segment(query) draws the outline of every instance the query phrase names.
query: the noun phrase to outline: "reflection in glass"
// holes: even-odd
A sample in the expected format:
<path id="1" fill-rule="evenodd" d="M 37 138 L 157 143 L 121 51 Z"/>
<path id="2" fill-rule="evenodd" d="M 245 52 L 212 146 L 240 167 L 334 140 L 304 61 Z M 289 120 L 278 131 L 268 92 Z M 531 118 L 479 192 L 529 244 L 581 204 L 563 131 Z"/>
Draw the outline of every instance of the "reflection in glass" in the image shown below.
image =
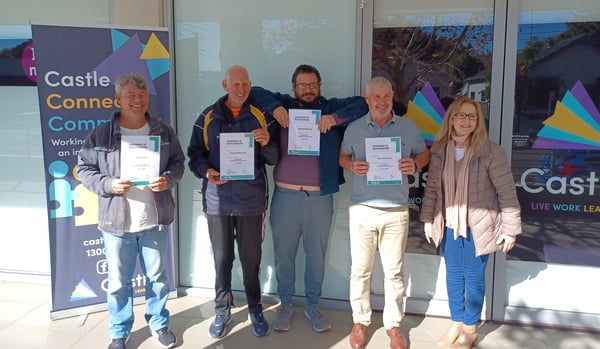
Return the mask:
<path id="1" fill-rule="evenodd" d="M 600 226 L 597 218 L 600 211 L 596 198 L 600 192 L 600 184 L 596 174 L 600 166 L 600 66 L 597 61 L 600 56 L 600 32 L 599 11 L 586 10 L 555 9 L 521 12 L 518 39 L 512 159 L 513 173 L 518 184 L 518 194 L 522 203 L 524 236 L 525 248 L 517 246 L 509 258 L 523 260 L 567 264 L 600 266 L 600 243 L 596 236 Z"/>
<path id="2" fill-rule="evenodd" d="M 385 76 L 393 83 L 395 92 L 394 101 L 394 111 L 414 121 L 421 130 L 427 145 L 431 144 L 442 123 L 446 108 L 456 96 L 466 95 L 480 102 L 487 118 L 489 114 L 489 104 L 492 55 L 493 12 L 491 8 L 468 12 L 456 12 L 435 10 L 412 13 L 398 13 L 399 11 L 383 11 L 376 9 L 375 26 L 373 30 L 372 76 Z M 418 253 L 436 253 L 435 249 L 426 243 L 421 235 L 422 226 L 418 218 L 418 207 L 420 206 L 425 182 L 425 170 L 412 176 L 410 194 L 411 234 L 416 236 L 408 241 L 407 251 Z"/>
<path id="3" fill-rule="evenodd" d="M 485 103 L 489 97 L 489 85 L 491 61 L 493 19 L 491 10 L 481 12 L 413 14 L 397 16 L 392 21 L 388 15 L 377 20 L 373 35 L 373 76 L 382 75 L 391 79 L 395 85 L 396 101 L 406 106 L 408 102 L 428 81 L 440 98 L 467 95 Z M 384 24 L 396 24 L 392 26 Z"/>

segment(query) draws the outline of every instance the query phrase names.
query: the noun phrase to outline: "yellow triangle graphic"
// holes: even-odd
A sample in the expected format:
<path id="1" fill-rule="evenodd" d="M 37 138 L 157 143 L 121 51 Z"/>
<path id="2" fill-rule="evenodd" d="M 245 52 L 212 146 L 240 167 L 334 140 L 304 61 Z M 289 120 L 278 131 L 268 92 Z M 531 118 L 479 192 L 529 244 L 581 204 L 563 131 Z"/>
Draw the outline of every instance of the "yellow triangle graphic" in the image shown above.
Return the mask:
<path id="1" fill-rule="evenodd" d="M 409 101 L 408 109 L 405 117 L 414 121 L 421 131 L 432 135 L 436 135 L 439 130 L 440 130 L 441 126 L 413 102 Z"/>
<path id="2" fill-rule="evenodd" d="M 566 132 L 595 142 L 600 138 L 600 133 L 591 127 L 583 120 L 566 107 L 559 100 L 556 105 L 555 113 L 550 118 L 546 119 L 543 123 Z"/>
<path id="3" fill-rule="evenodd" d="M 144 50 L 140 58 L 143 59 L 154 59 L 169 58 L 169 53 L 154 33 L 152 33 Z"/>

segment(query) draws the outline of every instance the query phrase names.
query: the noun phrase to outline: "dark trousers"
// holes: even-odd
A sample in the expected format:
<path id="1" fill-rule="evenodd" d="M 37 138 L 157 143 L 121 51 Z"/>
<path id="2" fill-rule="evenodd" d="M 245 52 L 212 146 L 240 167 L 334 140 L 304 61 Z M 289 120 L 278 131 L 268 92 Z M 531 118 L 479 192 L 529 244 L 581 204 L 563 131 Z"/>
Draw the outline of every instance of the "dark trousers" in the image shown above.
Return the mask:
<path id="1" fill-rule="evenodd" d="M 231 290 L 232 268 L 235 257 L 234 240 L 237 240 L 239 258 L 241 263 L 246 297 L 249 309 L 261 304 L 260 271 L 260 266 L 262 255 L 262 243 L 264 236 L 264 214 L 253 216 L 223 216 L 207 215 L 209 234 L 212 246 L 216 273 L 215 284 L 215 315 L 226 315 L 230 308 L 229 298 Z"/>

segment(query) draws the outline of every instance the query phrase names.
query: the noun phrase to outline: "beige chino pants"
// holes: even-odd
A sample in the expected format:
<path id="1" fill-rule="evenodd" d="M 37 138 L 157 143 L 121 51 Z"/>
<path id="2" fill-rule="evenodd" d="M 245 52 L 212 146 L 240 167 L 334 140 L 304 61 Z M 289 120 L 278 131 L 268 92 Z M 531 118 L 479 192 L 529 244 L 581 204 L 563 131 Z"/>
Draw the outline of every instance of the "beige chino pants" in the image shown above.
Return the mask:
<path id="1" fill-rule="evenodd" d="M 349 222 L 351 253 L 351 265 L 349 295 L 352 310 L 353 322 L 370 326 L 372 310 L 370 303 L 371 276 L 376 252 L 379 249 L 384 275 L 384 297 L 383 324 L 386 329 L 398 327 L 403 317 L 403 299 L 405 288 L 403 270 L 403 260 L 407 243 L 409 223 L 409 215 L 407 207 L 380 208 L 351 203 L 349 207 Z"/>

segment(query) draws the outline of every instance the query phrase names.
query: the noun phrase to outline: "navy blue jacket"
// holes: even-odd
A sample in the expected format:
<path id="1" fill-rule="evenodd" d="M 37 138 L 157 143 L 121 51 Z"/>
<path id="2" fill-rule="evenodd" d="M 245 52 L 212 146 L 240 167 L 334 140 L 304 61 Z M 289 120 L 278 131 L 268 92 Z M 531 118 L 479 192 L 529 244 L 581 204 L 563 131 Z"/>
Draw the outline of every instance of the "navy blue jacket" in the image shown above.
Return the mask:
<path id="1" fill-rule="evenodd" d="M 320 135 L 319 175 L 320 183 L 321 195 L 333 194 L 339 191 L 339 186 L 345 182 L 343 174 L 343 170 L 339 165 L 339 151 L 345 128 L 348 122 L 352 121 L 364 115 L 368 112 L 368 107 L 363 97 L 359 96 L 344 98 L 335 98 L 327 99 L 321 96 L 313 105 L 307 106 L 301 106 L 297 99 L 288 95 L 269 91 L 256 86 L 251 89 L 250 101 L 272 112 L 277 107 L 282 106 L 287 109 L 320 109 L 323 115 L 335 114 L 337 126 L 332 128 L 329 132 Z"/>
<path id="2" fill-rule="evenodd" d="M 243 106 L 238 117 L 234 118 L 230 110 L 225 104 L 228 96 L 223 96 L 214 104 L 205 109 L 195 122 L 187 154 L 189 158 L 189 167 L 196 177 L 203 179 L 202 192 L 203 196 L 204 212 L 211 215 L 244 216 L 258 215 L 264 213 L 268 206 L 268 183 L 265 164 L 275 165 L 279 157 L 279 151 L 277 143 L 277 129 L 276 122 L 270 113 L 261 110 L 247 102 Z M 254 164 L 255 179 L 251 180 L 231 180 L 219 186 L 209 182 L 205 177 L 208 169 L 212 168 L 220 172 L 220 161 L 219 138 L 220 133 L 247 132 L 263 127 L 270 133 L 270 143 L 263 147 L 255 141 Z"/>

